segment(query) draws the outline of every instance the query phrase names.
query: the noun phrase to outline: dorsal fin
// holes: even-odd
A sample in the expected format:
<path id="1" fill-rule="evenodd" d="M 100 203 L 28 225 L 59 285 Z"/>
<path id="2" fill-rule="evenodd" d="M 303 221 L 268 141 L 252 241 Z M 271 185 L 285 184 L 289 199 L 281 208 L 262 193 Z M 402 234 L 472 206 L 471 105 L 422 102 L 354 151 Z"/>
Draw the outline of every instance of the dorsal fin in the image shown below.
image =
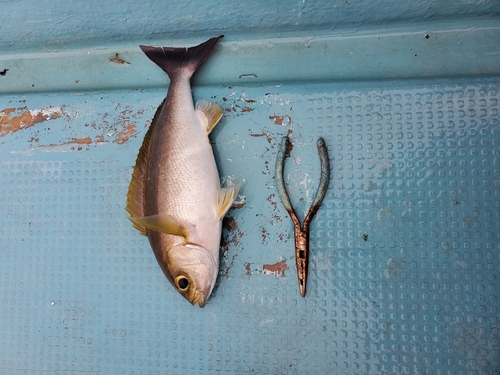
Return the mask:
<path id="1" fill-rule="evenodd" d="M 207 133 L 210 133 L 217 124 L 222 117 L 223 116 L 222 111 L 219 105 L 217 104 L 202 100 L 196 103 L 195 108 L 195 113 L 199 116 L 200 120 L 207 130 Z"/>
<path id="2" fill-rule="evenodd" d="M 147 168 L 149 163 L 150 149 L 151 141 L 155 126 L 164 104 L 164 100 L 158 108 L 154 116 L 150 126 L 145 136 L 137 157 L 127 195 L 126 210 L 130 215 L 130 217 L 145 217 L 145 199 L 147 176 Z M 134 227 L 143 235 L 147 235 L 147 228 L 139 223 L 132 221 Z"/>

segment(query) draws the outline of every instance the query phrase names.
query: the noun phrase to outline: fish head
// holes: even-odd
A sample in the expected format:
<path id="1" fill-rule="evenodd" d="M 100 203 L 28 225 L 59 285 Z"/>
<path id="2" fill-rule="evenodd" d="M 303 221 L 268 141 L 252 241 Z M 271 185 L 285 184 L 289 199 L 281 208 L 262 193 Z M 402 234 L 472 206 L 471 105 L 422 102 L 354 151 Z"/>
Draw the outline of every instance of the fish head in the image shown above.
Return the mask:
<path id="1" fill-rule="evenodd" d="M 198 303 L 200 307 L 204 307 L 214 287 L 218 272 L 218 262 L 208 250 L 201 246 L 187 243 L 174 245 L 167 253 L 167 266 L 173 284 L 180 294 L 192 304 Z"/>

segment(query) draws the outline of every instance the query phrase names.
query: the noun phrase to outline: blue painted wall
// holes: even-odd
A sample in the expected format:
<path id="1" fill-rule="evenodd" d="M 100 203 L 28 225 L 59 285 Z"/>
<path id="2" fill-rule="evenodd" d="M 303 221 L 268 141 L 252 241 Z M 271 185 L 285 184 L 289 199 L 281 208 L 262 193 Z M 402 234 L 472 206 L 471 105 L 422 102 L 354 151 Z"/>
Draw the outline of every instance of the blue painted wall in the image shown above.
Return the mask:
<path id="1" fill-rule="evenodd" d="M 500 41 L 499 2 L 387 1 L 372 2 L 249 2 L 213 7 L 205 2 L 173 3 L 42 1 L 2 2 L 0 16 L 0 73 L 0 130 L 0 374 L 247 374 L 498 374 L 500 370 L 500 124 Z M 158 267 L 146 238 L 133 229 L 126 217 L 125 198 L 137 152 L 154 113 L 166 92 L 168 80 L 137 48 L 138 41 L 189 46 L 221 32 L 227 35 L 194 79 L 193 97 L 218 103 L 224 110 L 223 120 L 210 135 L 223 183 L 243 181 L 237 208 L 229 212 L 221 242 L 221 268 L 214 293 L 204 309 L 191 306 L 175 292 Z M 284 171 L 291 198 L 301 217 L 311 202 L 320 175 L 315 140 L 323 136 L 329 149 L 331 172 L 329 191 L 311 227 L 311 254 L 307 298 L 300 298 L 296 279 L 292 225 L 277 196 L 273 167 L 281 138 L 289 133 L 294 146 Z"/>
<path id="2" fill-rule="evenodd" d="M 20 1 L 1 1 L 0 26 L 0 51 L 16 51 L 21 50 L 42 51 L 105 45 L 116 42 L 132 42 L 152 38 L 184 39 L 192 36 L 224 33 L 230 35 L 244 35 L 251 38 L 267 33 L 325 31 L 347 31 L 351 33 L 370 27 L 385 27 L 395 24 L 411 25 L 429 21 L 448 21 L 474 18 L 478 20 L 478 27 L 483 17 L 498 17 L 500 13 L 500 2 L 492 0 L 448 0 L 410 1 L 376 0 L 349 1 L 343 0 L 323 1 L 293 0 L 269 2 L 264 0 L 239 1 L 214 3 L 201 0 L 184 2 L 159 0 L 144 2 L 130 0 L 105 2 L 94 0 L 85 1 L 22 0 Z"/>

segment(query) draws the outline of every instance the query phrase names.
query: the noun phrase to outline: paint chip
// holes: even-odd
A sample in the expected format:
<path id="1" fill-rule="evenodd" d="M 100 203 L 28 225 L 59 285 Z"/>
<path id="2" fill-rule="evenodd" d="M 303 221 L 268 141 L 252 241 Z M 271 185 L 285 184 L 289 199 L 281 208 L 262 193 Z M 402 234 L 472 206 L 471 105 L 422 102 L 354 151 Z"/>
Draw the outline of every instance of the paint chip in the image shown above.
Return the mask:
<path id="1" fill-rule="evenodd" d="M 269 116 L 269 120 L 270 119 L 276 123 L 274 124 L 281 126 L 285 125 L 286 126 L 291 124 L 292 120 L 293 119 L 289 116 L 285 115 L 286 116 L 282 116 L 272 115 L 274 116 Z"/>
<path id="2" fill-rule="evenodd" d="M 136 127 L 135 125 L 131 124 L 127 126 L 121 131 L 116 135 L 114 142 L 118 144 L 122 144 L 128 141 L 131 137 L 135 137 L 137 132 Z"/>
<path id="3" fill-rule="evenodd" d="M 25 107 L 17 109 L 15 108 L 6 108 L 0 111 L 0 136 L 4 136 L 10 133 L 14 133 L 21 130 L 31 127 L 39 123 L 60 118 L 64 113 L 65 105 L 58 107 L 50 106 L 35 110 L 29 110 Z M 21 113 L 15 116 L 16 111 Z"/>
<path id="4" fill-rule="evenodd" d="M 263 273 L 267 275 L 273 275 L 277 277 L 285 277 L 285 271 L 289 269 L 286 263 L 286 260 L 283 260 L 273 264 L 264 264 L 263 267 Z"/>

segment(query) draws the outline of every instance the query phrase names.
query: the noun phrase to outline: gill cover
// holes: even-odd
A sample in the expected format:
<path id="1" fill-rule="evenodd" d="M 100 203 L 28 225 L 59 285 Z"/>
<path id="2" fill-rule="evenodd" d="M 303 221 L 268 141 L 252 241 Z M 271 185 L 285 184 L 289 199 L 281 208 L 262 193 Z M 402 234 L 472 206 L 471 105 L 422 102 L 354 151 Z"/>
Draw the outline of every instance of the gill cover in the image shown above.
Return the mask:
<path id="1" fill-rule="evenodd" d="M 201 246 L 187 243 L 188 244 L 178 244 L 169 249 L 167 253 L 167 265 L 173 284 L 177 291 L 193 305 L 198 303 L 200 307 L 204 307 L 208 298 L 211 293 L 216 281 L 218 270 L 218 262 L 210 252 Z"/>

